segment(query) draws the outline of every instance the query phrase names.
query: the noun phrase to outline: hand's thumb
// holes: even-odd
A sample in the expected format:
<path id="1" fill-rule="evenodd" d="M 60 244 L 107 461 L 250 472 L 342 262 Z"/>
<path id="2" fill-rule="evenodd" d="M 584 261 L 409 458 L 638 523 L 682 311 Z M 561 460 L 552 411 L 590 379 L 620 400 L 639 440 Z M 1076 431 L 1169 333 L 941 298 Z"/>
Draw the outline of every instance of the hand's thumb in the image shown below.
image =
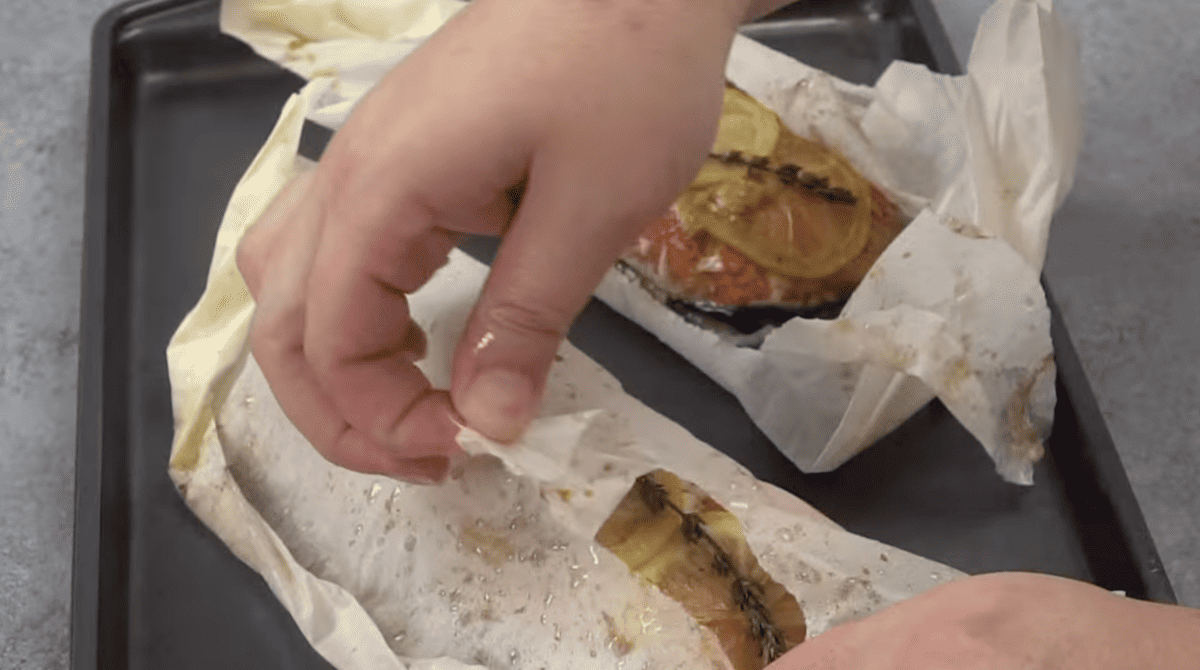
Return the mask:
<path id="1" fill-rule="evenodd" d="M 564 312 L 556 313 L 531 298 L 516 298 L 485 295 L 476 307 L 459 347 L 452 394 L 455 407 L 469 426 L 496 440 L 510 442 L 517 439 L 537 412 L 548 372 L 572 315 Z"/>
<path id="2" fill-rule="evenodd" d="M 456 353 L 452 397 L 457 410 L 471 427 L 498 441 L 517 440 L 538 410 L 550 366 L 571 323 L 628 240 L 646 223 L 645 212 L 634 214 L 606 206 L 623 185 L 598 185 L 594 175 L 572 175 L 570 171 L 534 171 L 518 212 L 494 262 L 485 289 L 472 314 Z"/>

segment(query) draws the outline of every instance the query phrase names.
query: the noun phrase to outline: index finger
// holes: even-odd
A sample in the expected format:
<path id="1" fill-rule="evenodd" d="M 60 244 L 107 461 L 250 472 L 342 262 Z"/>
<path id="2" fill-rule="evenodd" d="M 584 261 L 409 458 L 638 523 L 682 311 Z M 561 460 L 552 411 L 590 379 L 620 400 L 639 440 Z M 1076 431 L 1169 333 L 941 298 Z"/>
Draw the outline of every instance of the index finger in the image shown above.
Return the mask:
<path id="1" fill-rule="evenodd" d="M 328 221 L 307 287 L 304 347 L 318 383 L 345 420 L 375 441 L 388 445 L 407 457 L 448 455 L 455 452 L 456 429 L 446 399 L 438 400 L 424 374 L 413 364 L 415 343 L 406 294 L 419 288 L 444 262 L 456 236 L 426 225 L 427 216 L 415 211 L 404 225 L 371 237 L 331 233 L 329 227 L 347 225 L 340 221 Z M 401 229 L 417 229 L 416 234 L 395 234 Z"/>
<path id="2" fill-rule="evenodd" d="M 508 222 L 513 206 L 504 191 L 521 169 L 521 151 L 511 150 L 512 133 L 503 132 L 503 123 L 489 115 L 483 120 L 444 120 L 443 126 L 461 131 L 448 137 L 437 133 L 415 134 L 404 121 L 394 121 L 385 134 L 366 123 L 342 129 L 341 141 L 331 145 L 322 163 L 336 192 L 325 193 L 321 239 L 308 282 L 304 335 L 305 354 L 323 391 L 346 420 L 369 437 L 408 456 L 457 454 L 457 424 L 445 396 L 439 395 L 438 407 L 448 408 L 439 415 L 422 404 L 431 392 L 430 383 L 410 359 L 405 335 L 412 327 L 406 295 L 421 287 L 445 261 L 461 232 L 496 233 Z M 374 144 L 365 152 L 359 144 L 370 137 Z"/>
<path id="3" fill-rule="evenodd" d="M 290 184 L 284 196 L 277 198 L 256 226 L 267 226 L 250 232 L 245 242 L 252 242 L 239 250 L 239 266 L 251 287 L 257 304 L 250 332 L 251 349 L 284 413 L 321 454 L 334 463 L 361 472 L 428 481 L 440 479 L 445 473 L 447 459 L 443 457 L 420 457 L 407 459 L 362 433 L 347 422 L 321 388 L 304 354 L 303 337 L 305 314 L 304 288 L 316 247 L 320 226 L 313 209 L 306 203 L 311 176 L 305 176 Z M 418 416 L 443 416 L 448 410 L 448 399 L 428 393 L 420 398 Z"/>

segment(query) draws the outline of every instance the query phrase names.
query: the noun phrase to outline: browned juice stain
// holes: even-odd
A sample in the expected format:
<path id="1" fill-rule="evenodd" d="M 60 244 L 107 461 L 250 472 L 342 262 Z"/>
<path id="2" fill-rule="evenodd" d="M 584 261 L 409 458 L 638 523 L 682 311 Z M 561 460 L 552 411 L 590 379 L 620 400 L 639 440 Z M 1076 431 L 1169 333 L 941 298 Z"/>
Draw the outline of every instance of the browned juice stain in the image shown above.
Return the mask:
<path id="1" fill-rule="evenodd" d="M 508 559 L 514 552 L 514 547 L 504 536 L 501 532 L 482 526 L 465 526 L 460 528 L 458 538 L 463 544 L 464 548 L 481 556 L 490 566 L 495 567 L 500 565 Z"/>

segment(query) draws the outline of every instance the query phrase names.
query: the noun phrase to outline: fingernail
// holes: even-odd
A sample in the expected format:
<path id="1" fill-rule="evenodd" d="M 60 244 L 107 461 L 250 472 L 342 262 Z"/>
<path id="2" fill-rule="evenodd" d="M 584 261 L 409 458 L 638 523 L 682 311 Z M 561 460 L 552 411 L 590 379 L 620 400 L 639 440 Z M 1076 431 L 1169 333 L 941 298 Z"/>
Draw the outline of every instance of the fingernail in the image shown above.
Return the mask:
<path id="1" fill-rule="evenodd" d="M 493 439 L 504 442 L 510 442 L 519 438 L 529 421 L 533 399 L 532 385 L 525 376 L 503 369 L 491 369 L 480 373 L 466 391 L 458 411 L 472 428 Z"/>

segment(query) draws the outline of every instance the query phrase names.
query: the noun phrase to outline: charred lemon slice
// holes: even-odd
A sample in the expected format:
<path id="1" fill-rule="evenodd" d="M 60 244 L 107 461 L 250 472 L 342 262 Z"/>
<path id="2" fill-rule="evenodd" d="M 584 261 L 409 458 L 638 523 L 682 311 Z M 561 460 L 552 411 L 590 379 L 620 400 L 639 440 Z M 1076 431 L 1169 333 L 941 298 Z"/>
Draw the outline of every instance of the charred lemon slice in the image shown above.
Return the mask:
<path id="1" fill-rule="evenodd" d="M 734 160 L 710 159 L 676 202 L 681 220 L 690 232 L 704 230 L 717 239 L 733 247 L 764 268 L 788 277 L 817 279 L 832 274 L 858 256 L 867 242 L 871 226 L 872 192 L 870 184 L 841 156 L 817 143 L 799 137 L 786 128 L 774 112 L 750 96 L 732 86 L 727 86 L 713 155 L 738 158 Z"/>
<path id="2" fill-rule="evenodd" d="M 713 149 L 713 153 L 726 153 L 736 151 L 755 156 L 769 156 L 775 149 L 782 127 L 782 123 L 777 115 L 753 98 L 731 85 L 726 85 L 723 106 L 717 135 Z"/>
<path id="3" fill-rule="evenodd" d="M 713 631 L 736 670 L 760 670 L 797 644 L 803 642 L 807 634 L 805 618 L 795 598 L 760 567 L 744 537 L 738 519 L 694 485 L 660 469 L 641 477 L 597 533 L 596 541 L 619 557 L 629 568 L 682 605 L 698 622 Z"/>

